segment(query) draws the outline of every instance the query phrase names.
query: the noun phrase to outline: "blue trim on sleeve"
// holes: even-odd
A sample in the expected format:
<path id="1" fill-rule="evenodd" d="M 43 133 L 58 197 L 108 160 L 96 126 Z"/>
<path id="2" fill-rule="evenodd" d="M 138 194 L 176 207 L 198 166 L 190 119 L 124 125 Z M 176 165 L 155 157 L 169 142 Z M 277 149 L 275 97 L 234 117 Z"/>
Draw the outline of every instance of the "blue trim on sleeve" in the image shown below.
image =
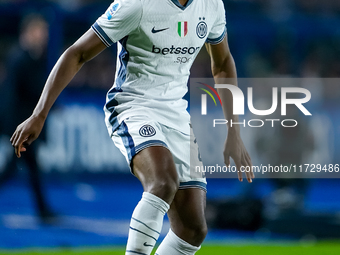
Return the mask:
<path id="1" fill-rule="evenodd" d="M 226 26 L 222 34 L 222 35 L 217 38 L 212 39 L 208 38 L 206 39 L 206 43 L 213 44 L 213 45 L 221 43 L 225 37 L 227 32 L 227 29 Z"/>
<path id="2" fill-rule="evenodd" d="M 107 47 L 109 47 L 114 43 L 108 36 L 105 32 L 99 25 L 96 21 L 91 27 L 97 35 L 103 42 Z"/>

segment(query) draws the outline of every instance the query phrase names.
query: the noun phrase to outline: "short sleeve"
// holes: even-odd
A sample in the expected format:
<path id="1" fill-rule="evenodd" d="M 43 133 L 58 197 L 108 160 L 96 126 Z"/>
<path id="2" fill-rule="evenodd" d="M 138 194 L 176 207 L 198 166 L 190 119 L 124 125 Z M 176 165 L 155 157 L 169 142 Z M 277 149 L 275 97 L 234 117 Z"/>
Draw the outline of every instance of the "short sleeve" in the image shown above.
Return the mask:
<path id="1" fill-rule="evenodd" d="M 207 43 L 214 44 L 218 44 L 224 40 L 227 30 L 226 27 L 226 17 L 224 5 L 222 1 L 223 0 L 217 0 L 217 14 L 215 22 L 209 33 L 208 37 L 206 41 Z"/>
<path id="2" fill-rule="evenodd" d="M 138 28 L 142 15 L 142 6 L 140 0 L 115 0 L 106 11 L 103 15 L 98 18 L 96 22 L 92 26 L 93 30 L 103 42 L 107 47 L 120 40 L 131 33 L 134 29 Z"/>

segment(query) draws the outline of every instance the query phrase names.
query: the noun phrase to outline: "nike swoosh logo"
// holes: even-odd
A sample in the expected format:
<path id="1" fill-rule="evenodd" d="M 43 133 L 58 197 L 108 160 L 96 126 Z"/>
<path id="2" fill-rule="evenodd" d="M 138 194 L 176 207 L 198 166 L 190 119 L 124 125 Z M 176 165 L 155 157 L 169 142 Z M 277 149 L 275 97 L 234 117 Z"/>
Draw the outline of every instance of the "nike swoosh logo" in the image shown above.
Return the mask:
<path id="1" fill-rule="evenodd" d="M 146 241 L 143 245 L 147 247 L 153 247 L 153 245 L 146 244 L 148 243 Z"/>
<path id="2" fill-rule="evenodd" d="M 167 28 L 156 30 L 154 26 L 151 32 L 154 33 L 162 32 L 163 31 L 168 29 L 170 28 Z"/>

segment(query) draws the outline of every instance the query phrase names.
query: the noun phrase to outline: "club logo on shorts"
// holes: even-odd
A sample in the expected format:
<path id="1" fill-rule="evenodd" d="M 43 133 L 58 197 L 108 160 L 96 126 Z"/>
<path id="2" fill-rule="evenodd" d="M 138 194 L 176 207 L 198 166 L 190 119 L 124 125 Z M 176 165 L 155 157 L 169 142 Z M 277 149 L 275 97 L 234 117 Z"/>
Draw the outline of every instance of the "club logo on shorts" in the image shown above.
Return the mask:
<path id="1" fill-rule="evenodd" d="M 201 39 L 202 39 L 207 35 L 207 31 L 208 29 L 207 25 L 204 20 L 205 20 L 204 16 L 203 18 L 199 18 L 200 21 L 197 26 L 196 29 L 197 36 Z"/>
<path id="2" fill-rule="evenodd" d="M 143 137 L 150 137 L 155 135 L 156 134 L 156 130 L 150 125 L 145 125 L 141 127 L 139 131 L 139 134 Z"/>

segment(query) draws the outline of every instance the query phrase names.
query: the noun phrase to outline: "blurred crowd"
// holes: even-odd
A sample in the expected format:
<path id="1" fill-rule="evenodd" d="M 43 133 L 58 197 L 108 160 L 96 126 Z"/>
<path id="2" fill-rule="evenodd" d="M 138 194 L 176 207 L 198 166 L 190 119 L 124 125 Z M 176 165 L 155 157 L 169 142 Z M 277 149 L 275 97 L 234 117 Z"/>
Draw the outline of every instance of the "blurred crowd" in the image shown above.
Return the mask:
<path id="1" fill-rule="evenodd" d="M 317 13 L 332 14 L 336 14 L 340 12 L 340 4 L 338 1 L 328 0 L 224 0 L 228 5 L 233 6 L 237 6 L 241 8 L 252 10 L 255 8 L 258 10 L 267 11 L 279 11 L 296 12 Z M 97 4 L 100 2 L 109 3 L 113 1 L 109 0 L 75 0 L 71 1 L 65 0 L 44 0 L 47 1 L 52 2 L 64 7 L 65 8 L 70 8 L 74 9 L 81 8 L 85 6 L 93 4 Z M 0 0 L 0 3 L 18 3 L 35 2 L 39 2 L 39 0 Z"/>
<path id="2" fill-rule="evenodd" d="M 338 46 L 340 41 L 340 2 L 327 0 L 227 0 L 225 2 L 227 12 L 228 32 L 231 48 L 234 55 L 240 77 L 274 77 L 281 76 L 304 77 L 340 77 L 340 50 Z M 21 17 L 32 11 L 38 11 L 45 15 L 50 26 L 50 31 L 53 35 L 50 40 L 48 69 L 52 67 L 60 53 L 90 27 L 97 17 L 103 13 L 112 0 L 79 0 L 75 1 L 55 0 L 44 1 L 22 0 L 0 0 L 0 19 L 9 21 L 6 26 L 0 26 L 0 86 L 5 78 L 7 70 L 5 63 L 9 57 L 7 53 L 15 43 L 18 37 Z M 88 87 L 106 89 L 112 85 L 115 63 L 115 50 L 113 46 L 109 54 L 102 54 L 91 63 L 84 67 L 85 70 L 81 71 L 71 85 L 77 87 Z M 192 71 L 192 77 L 210 77 L 209 58 L 203 49 Z"/>

